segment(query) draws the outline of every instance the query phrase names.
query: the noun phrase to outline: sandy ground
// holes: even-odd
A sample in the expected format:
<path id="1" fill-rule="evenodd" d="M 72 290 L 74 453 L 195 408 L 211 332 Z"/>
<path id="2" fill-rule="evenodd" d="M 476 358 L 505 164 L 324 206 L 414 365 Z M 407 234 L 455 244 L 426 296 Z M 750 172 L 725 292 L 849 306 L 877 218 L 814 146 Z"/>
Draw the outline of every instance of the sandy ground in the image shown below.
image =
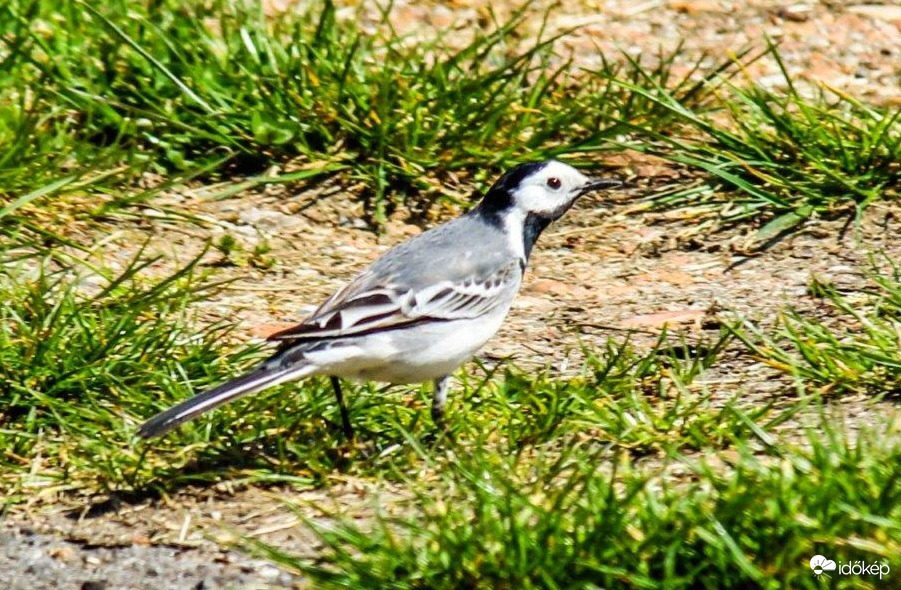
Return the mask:
<path id="1" fill-rule="evenodd" d="M 581 345 L 621 339 L 631 330 L 633 343 L 651 343 L 665 324 L 692 339 L 715 334 L 723 318 L 733 313 L 768 322 L 787 302 L 814 311 L 818 304 L 805 295 L 812 274 L 843 286 L 860 286 L 868 252 L 883 250 L 895 260 L 901 259 L 901 212 L 877 205 L 870 210 L 860 232 L 851 229 L 839 238 L 842 221 L 817 222 L 758 256 L 745 256 L 745 236 L 727 232 L 699 238 L 697 220 L 686 216 L 637 213 L 642 197 L 665 183 L 686 181 L 676 171 L 653 161 L 624 157 L 614 162 L 618 176 L 630 179 L 631 190 L 617 195 L 616 202 L 583 203 L 543 236 L 535 252 L 523 291 L 502 331 L 483 352 L 487 362 L 509 358 L 523 367 L 546 367 L 563 374 L 579 369 Z M 104 499 L 68 499 L 58 504 L 10 508 L 0 521 L 0 583 L 10 589 L 243 588 L 304 586 L 303 580 L 221 546 L 247 534 L 304 555 L 317 549 L 311 536 L 282 505 L 283 500 L 365 505 L 375 497 L 370 482 L 336 478 L 328 491 L 216 487 L 184 490 L 166 500 L 111 504 Z M 159 268 L 186 261 L 208 238 L 230 233 L 247 249 L 265 241 L 278 262 L 267 271 L 244 266 L 221 268 L 221 275 L 238 279 L 226 292 L 199 305 L 202 322 L 226 318 L 240 322 L 239 338 L 253 339 L 297 319 L 387 248 L 423 228 L 397 214 L 381 237 L 359 226 L 359 207 L 342 196 L 341 187 L 320 187 L 309 193 L 291 194 L 279 186 L 218 202 L 205 201 L 199 192 L 168 195 L 171 204 L 209 217 L 208 228 L 177 226 L 165 221 L 118 225 L 110 230 L 107 262 L 125 261 L 146 235 L 153 239 L 151 248 L 168 256 Z M 588 67 L 600 49 L 652 54 L 660 46 L 671 50 L 684 37 L 686 62 L 703 52 L 718 54 L 770 35 L 780 41 L 790 70 L 879 102 L 898 102 L 901 17 L 896 6 L 833 2 L 608 1 L 591 4 L 566 0 L 556 5 L 552 27 L 585 26 L 564 43 Z M 462 1 L 446 5 L 397 2 L 393 18 L 401 30 L 458 23 L 461 34 L 486 18 L 476 4 Z M 746 361 L 709 374 L 708 382 L 719 390 L 766 398 L 785 386 L 773 373 Z M 873 409 L 860 400 L 848 400 L 848 416 L 862 424 Z M 774 76 L 773 64 L 761 64 L 758 76 Z M 888 403 L 878 411 L 899 411 Z M 86 510 L 93 501 L 104 509 Z"/>

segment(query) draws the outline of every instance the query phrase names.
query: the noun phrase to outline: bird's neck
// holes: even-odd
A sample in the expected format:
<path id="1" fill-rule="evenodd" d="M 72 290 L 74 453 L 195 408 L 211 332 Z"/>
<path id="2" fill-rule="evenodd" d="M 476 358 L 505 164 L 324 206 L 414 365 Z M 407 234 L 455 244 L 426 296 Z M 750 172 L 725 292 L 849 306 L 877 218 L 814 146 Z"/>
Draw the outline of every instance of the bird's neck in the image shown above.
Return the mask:
<path id="1" fill-rule="evenodd" d="M 519 208 L 511 201 L 508 207 L 502 209 L 490 206 L 485 206 L 484 202 L 471 212 L 477 216 L 485 223 L 505 232 L 508 238 L 508 246 L 513 254 L 519 257 L 525 265 L 540 234 L 548 227 L 552 219 L 530 212 L 526 212 Z"/>
<path id="2" fill-rule="evenodd" d="M 552 220 L 548 218 L 537 215 L 533 213 L 528 213 L 523 222 L 523 244 L 526 260 L 530 255 L 531 251 L 540 234 L 548 227 Z"/>

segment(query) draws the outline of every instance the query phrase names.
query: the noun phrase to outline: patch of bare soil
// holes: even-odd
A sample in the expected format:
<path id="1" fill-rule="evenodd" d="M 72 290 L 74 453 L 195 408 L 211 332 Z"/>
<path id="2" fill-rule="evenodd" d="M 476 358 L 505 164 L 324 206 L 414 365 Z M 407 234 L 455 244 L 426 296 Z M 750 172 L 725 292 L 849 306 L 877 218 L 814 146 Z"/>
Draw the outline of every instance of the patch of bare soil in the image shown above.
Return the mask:
<path id="1" fill-rule="evenodd" d="M 793 79 L 799 76 L 875 102 L 898 105 L 900 100 L 901 72 L 897 66 L 901 49 L 897 40 L 901 31 L 901 8 L 895 2 L 858 0 L 805 0 L 788 2 L 776 0 L 540 0 L 529 5 L 532 17 L 517 31 L 525 45 L 532 42 L 542 28 L 547 36 L 573 30 L 556 44 L 561 55 L 572 55 L 577 65 L 588 68 L 602 66 L 602 57 L 613 58 L 622 52 L 653 63 L 655 54 L 679 51 L 678 72 L 705 55 L 708 63 L 717 63 L 747 47 L 762 49 L 768 37 L 778 46 Z M 397 31 L 429 40 L 437 30 L 452 26 L 457 33 L 444 39 L 461 44 L 470 38 L 474 30 L 489 29 L 496 18 L 502 20 L 521 4 L 517 2 L 486 3 L 473 0 L 457 0 L 451 3 L 402 0 L 394 3 L 390 21 Z M 775 61 L 760 61 L 747 70 L 749 77 L 767 86 L 780 87 L 786 82 Z M 292 0 L 269 0 L 273 10 L 290 10 L 299 4 Z M 381 18 L 374 4 L 369 11 L 373 27 Z M 345 16 L 351 17 L 356 9 L 348 6 Z"/>

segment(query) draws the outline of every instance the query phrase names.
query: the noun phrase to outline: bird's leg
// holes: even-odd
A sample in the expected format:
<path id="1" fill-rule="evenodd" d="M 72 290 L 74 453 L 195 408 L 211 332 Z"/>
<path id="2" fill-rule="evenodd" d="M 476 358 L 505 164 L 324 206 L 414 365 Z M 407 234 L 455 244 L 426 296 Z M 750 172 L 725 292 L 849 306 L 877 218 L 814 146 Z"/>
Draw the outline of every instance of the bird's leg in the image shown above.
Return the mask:
<path id="1" fill-rule="evenodd" d="M 354 432 L 350 422 L 348 412 L 344 402 L 340 382 L 338 378 L 334 376 L 330 377 L 331 383 L 333 389 L 339 406 L 344 434 L 348 441 L 353 440 L 354 436 Z"/>
<path id="2" fill-rule="evenodd" d="M 444 408 L 447 398 L 447 393 L 449 386 L 450 377 L 446 375 L 438 379 L 434 380 L 434 388 L 431 414 L 433 421 L 438 428 L 442 430 L 446 430 L 446 425 L 444 419 Z"/>

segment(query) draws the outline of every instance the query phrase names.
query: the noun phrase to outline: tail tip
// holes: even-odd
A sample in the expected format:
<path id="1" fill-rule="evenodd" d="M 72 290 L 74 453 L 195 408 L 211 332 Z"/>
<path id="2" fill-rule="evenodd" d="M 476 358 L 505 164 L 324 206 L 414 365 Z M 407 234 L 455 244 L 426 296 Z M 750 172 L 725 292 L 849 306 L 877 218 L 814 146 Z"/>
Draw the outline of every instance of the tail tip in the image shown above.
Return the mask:
<path id="1" fill-rule="evenodd" d="M 171 430 L 171 427 L 166 424 L 157 423 L 151 419 L 140 426 L 136 432 L 136 436 L 142 439 L 148 439 L 160 436 Z"/>

